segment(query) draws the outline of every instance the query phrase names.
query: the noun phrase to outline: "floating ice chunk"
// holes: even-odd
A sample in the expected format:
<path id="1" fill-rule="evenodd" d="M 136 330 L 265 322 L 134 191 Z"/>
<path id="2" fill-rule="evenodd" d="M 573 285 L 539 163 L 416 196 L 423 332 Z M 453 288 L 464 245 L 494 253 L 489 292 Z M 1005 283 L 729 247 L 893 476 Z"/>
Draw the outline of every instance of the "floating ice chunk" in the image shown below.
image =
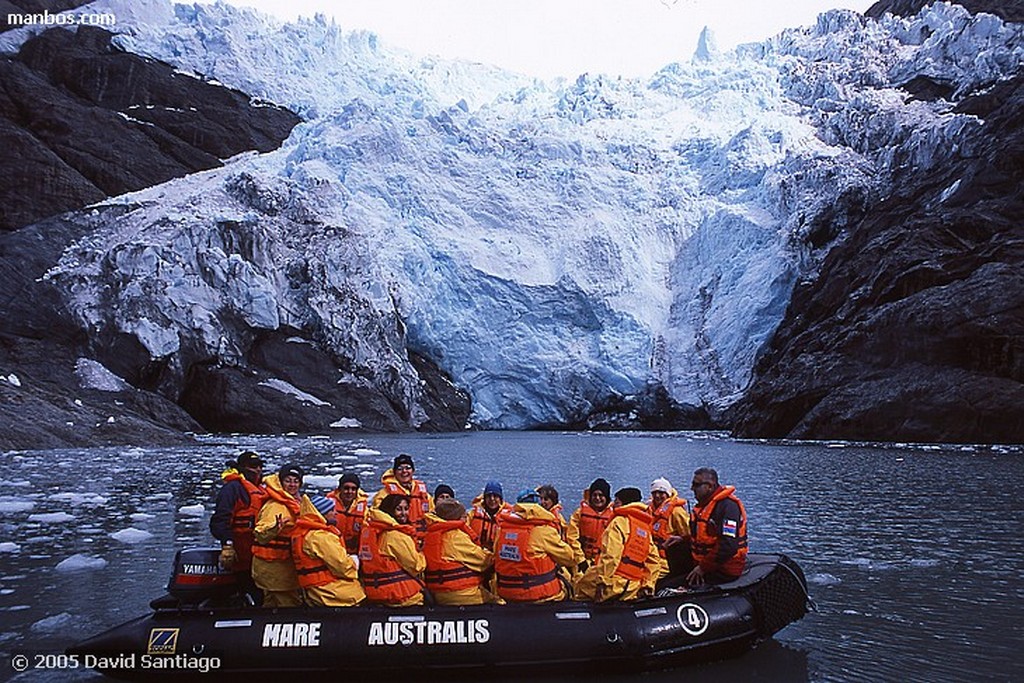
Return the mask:
<path id="1" fill-rule="evenodd" d="M 173 498 L 173 494 L 169 493 L 158 493 L 152 495 L 151 498 L 155 500 L 169 500 Z"/>
<path id="2" fill-rule="evenodd" d="M 333 428 L 358 428 L 362 426 L 360 421 L 358 419 L 345 417 L 338 420 L 329 425 Z"/>
<path id="3" fill-rule="evenodd" d="M 807 576 L 808 583 L 813 585 L 826 586 L 837 585 L 842 583 L 841 579 L 829 573 L 818 573 Z"/>
<path id="4" fill-rule="evenodd" d="M 204 505 L 200 504 L 188 505 L 180 507 L 178 511 L 181 515 L 198 517 L 203 515 L 205 511 Z"/>
<path id="5" fill-rule="evenodd" d="M 3 378 L 9 383 L 16 387 L 21 387 L 21 382 L 17 375 L 12 373 Z"/>
<path id="6" fill-rule="evenodd" d="M 31 486 L 31 482 L 28 480 L 8 480 L 0 479 L 0 486 L 18 487 L 23 488 Z"/>
<path id="7" fill-rule="evenodd" d="M 146 531 L 130 527 L 111 534 L 111 537 L 120 542 L 127 544 L 135 544 L 152 538 L 153 534 Z"/>
<path id="8" fill-rule="evenodd" d="M 31 509 L 36 505 L 33 501 L 10 499 L 0 500 L 0 513 L 10 513 L 23 512 Z"/>
<path id="9" fill-rule="evenodd" d="M 936 567 L 940 565 L 941 561 L 937 559 L 913 559 L 909 562 L 911 566 L 917 568 L 927 568 Z"/>
<path id="10" fill-rule="evenodd" d="M 40 513 L 29 515 L 28 520 L 31 521 L 46 523 L 62 523 L 72 521 L 76 518 L 74 516 L 62 511 L 61 512 L 45 513 Z"/>
<path id="11" fill-rule="evenodd" d="M 103 558 L 90 556 L 80 554 L 76 554 L 67 558 L 56 565 L 56 570 L 63 572 L 89 571 L 103 568 L 107 565 L 107 561 Z"/>
<path id="12" fill-rule="evenodd" d="M 108 502 L 108 498 L 96 493 L 88 492 L 65 492 L 55 494 L 49 497 L 50 500 L 67 503 L 73 506 L 85 505 L 86 506 L 100 506 L 104 505 Z"/>
<path id="13" fill-rule="evenodd" d="M 352 454 L 358 456 L 374 456 L 381 455 L 381 452 L 373 449 L 364 447 L 359 447 L 361 448 L 356 448 L 351 451 Z"/>
<path id="14" fill-rule="evenodd" d="M 56 633 L 67 628 L 72 623 L 73 619 L 72 614 L 65 612 L 43 618 L 31 625 L 30 630 L 36 633 Z"/>
<path id="15" fill-rule="evenodd" d="M 136 457 L 140 457 L 146 455 L 146 450 L 136 447 L 134 448 L 130 448 L 121 455 Z"/>
<path id="16" fill-rule="evenodd" d="M 20 551 L 20 547 L 17 543 L 11 542 L 0 542 L 0 553 L 12 553 Z"/>
<path id="17" fill-rule="evenodd" d="M 155 515 L 147 513 L 135 513 L 130 515 L 130 519 L 134 522 L 144 521 L 151 519 L 155 517 Z"/>
<path id="18" fill-rule="evenodd" d="M 332 489 L 336 488 L 338 481 L 338 477 L 330 475 L 306 475 L 303 480 L 304 485 L 322 489 Z"/>

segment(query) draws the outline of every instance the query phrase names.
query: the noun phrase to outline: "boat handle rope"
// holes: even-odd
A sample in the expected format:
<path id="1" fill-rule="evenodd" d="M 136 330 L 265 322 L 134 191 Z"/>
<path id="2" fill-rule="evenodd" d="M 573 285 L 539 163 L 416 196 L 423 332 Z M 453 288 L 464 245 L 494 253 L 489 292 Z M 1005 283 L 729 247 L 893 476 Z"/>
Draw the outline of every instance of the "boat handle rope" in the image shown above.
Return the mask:
<path id="1" fill-rule="evenodd" d="M 809 611 L 817 612 L 818 608 L 814 600 L 812 599 L 806 586 L 806 577 L 802 580 L 795 570 L 787 564 L 780 562 L 776 562 L 775 564 L 786 569 L 796 580 L 805 596 L 805 600 Z M 769 563 L 761 563 L 748 566 L 745 571 L 755 567 L 761 566 Z"/>

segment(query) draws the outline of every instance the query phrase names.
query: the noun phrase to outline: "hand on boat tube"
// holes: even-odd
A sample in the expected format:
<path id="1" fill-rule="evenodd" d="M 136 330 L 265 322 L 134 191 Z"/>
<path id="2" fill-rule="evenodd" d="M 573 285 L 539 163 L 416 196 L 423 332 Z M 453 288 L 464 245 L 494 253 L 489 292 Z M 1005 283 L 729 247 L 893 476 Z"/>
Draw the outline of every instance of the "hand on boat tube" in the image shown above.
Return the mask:
<path id="1" fill-rule="evenodd" d="M 705 584 L 704 571 L 700 565 L 696 565 L 687 576 L 686 579 L 689 586 L 702 586 Z"/>
<path id="2" fill-rule="evenodd" d="M 221 550 L 218 561 L 220 567 L 225 570 L 229 571 L 233 569 L 237 561 L 237 553 L 233 546 L 223 546 Z"/>

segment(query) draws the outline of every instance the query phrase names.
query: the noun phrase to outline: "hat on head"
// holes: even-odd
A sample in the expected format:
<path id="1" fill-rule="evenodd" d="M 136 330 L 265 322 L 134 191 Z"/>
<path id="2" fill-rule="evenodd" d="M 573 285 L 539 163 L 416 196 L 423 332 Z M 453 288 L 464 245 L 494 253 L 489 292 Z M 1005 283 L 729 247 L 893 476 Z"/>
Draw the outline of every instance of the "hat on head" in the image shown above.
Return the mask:
<path id="1" fill-rule="evenodd" d="M 435 489 L 433 493 L 434 498 L 436 499 L 443 494 L 447 494 L 453 498 L 455 498 L 455 493 L 452 487 L 446 484 L 439 484 Z"/>
<path id="2" fill-rule="evenodd" d="M 627 487 L 616 492 L 615 496 L 622 504 L 626 504 L 640 502 L 642 499 L 642 493 L 639 488 L 631 487 Z"/>
<path id="3" fill-rule="evenodd" d="M 278 473 L 279 480 L 287 476 L 297 476 L 301 481 L 304 477 L 304 472 L 302 468 L 295 464 L 290 463 L 281 467 Z"/>
<path id="4" fill-rule="evenodd" d="M 483 492 L 485 494 L 496 494 L 503 498 L 503 489 L 501 483 L 495 480 L 491 480 L 486 483 Z"/>
<path id="5" fill-rule="evenodd" d="M 604 478 L 598 478 L 593 481 L 588 490 L 592 493 L 596 491 L 600 491 L 604 493 L 605 497 L 611 498 L 611 492 L 610 485 Z"/>
<path id="6" fill-rule="evenodd" d="M 262 467 L 264 463 L 257 453 L 247 450 L 240 454 L 237 459 L 237 463 L 239 467 Z"/>
<path id="7" fill-rule="evenodd" d="M 321 495 L 309 496 L 309 500 L 319 513 L 326 518 L 328 514 L 335 510 L 335 506 L 333 501 Z"/>
<path id="8" fill-rule="evenodd" d="M 524 489 L 517 495 L 517 503 L 533 503 L 538 504 L 542 501 L 540 495 L 537 491 L 529 489 Z"/>
<path id="9" fill-rule="evenodd" d="M 673 488 L 671 484 L 667 478 L 662 477 L 656 479 L 651 483 L 650 492 L 652 493 L 660 491 L 670 495 L 672 494 Z"/>
<path id="10" fill-rule="evenodd" d="M 340 477 L 338 487 L 339 488 L 343 487 L 346 484 L 355 484 L 357 488 L 362 486 L 359 478 L 356 474 L 350 473 L 346 473 Z"/>
<path id="11" fill-rule="evenodd" d="M 401 465 L 408 465 L 414 469 L 415 469 L 415 465 L 411 456 L 403 453 L 394 458 L 393 465 L 393 469 L 397 470 Z"/>
<path id="12" fill-rule="evenodd" d="M 461 503 L 456 500 L 444 500 L 436 505 L 435 514 L 440 518 L 447 521 L 461 520 L 466 512 L 465 508 Z"/>

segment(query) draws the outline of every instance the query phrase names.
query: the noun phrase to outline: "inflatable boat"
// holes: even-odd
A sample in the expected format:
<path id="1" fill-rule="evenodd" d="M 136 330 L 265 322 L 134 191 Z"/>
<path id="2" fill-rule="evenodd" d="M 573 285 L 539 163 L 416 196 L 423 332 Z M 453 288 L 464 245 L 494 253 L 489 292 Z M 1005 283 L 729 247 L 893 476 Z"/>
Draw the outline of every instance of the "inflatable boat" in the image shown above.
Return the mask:
<path id="1" fill-rule="evenodd" d="M 179 552 L 167 596 L 152 602 L 153 612 L 71 647 L 66 653 L 84 667 L 127 680 L 150 680 L 162 676 L 179 679 L 194 674 L 318 677 L 416 675 L 495 673 L 562 672 L 658 669 L 737 656 L 806 614 L 810 602 L 803 573 L 795 562 L 784 555 L 750 554 L 744 574 L 736 582 L 695 590 L 662 587 L 653 598 L 632 602 L 489 605 L 455 607 L 429 606 L 399 609 L 375 606 L 348 608 L 302 607 L 267 609 L 244 605 L 230 595 L 230 575 L 223 575 L 216 566 L 217 549 L 193 549 Z"/>

